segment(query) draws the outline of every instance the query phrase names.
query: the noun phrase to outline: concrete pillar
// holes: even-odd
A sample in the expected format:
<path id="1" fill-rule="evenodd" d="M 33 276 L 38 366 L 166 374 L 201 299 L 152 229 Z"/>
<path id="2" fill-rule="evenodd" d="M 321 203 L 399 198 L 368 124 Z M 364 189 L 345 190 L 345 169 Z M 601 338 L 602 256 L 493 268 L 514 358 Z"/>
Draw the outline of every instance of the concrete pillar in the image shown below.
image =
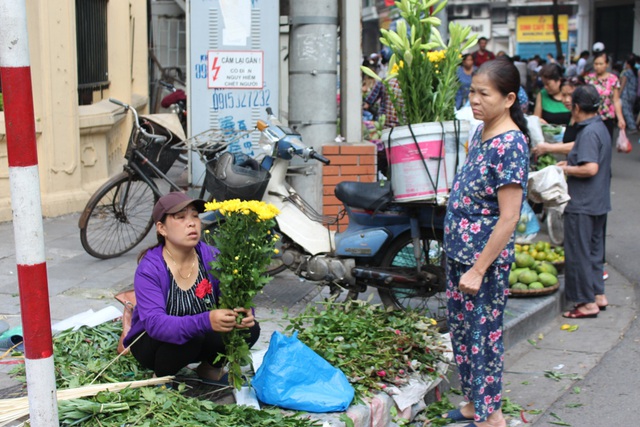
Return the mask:
<path id="1" fill-rule="evenodd" d="M 321 146 L 334 140 L 337 129 L 337 44 L 338 0 L 297 0 L 290 3 L 290 22 L 291 26 L 289 66 L 289 81 L 290 85 L 289 104 L 289 119 L 288 124 L 302 135 L 304 143 L 319 150 Z M 321 211 L 322 194 L 321 169 L 319 162 L 311 161 L 300 176 L 296 176 L 292 180 L 294 186 L 305 200 L 311 204 L 317 211 Z"/>
<path id="2" fill-rule="evenodd" d="M 592 22 L 593 0 L 578 0 L 577 26 L 578 30 L 577 37 L 577 54 L 585 50 L 591 51 L 592 41 L 591 43 L 592 31 Z"/>
<path id="3" fill-rule="evenodd" d="M 362 141 L 362 107 L 361 74 L 360 68 L 362 55 L 362 46 L 361 5 L 357 2 L 344 0 L 340 0 L 340 86 L 341 102 L 340 106 L 341 128 L 341 134 L 348 143 L 356 143 Z"/>

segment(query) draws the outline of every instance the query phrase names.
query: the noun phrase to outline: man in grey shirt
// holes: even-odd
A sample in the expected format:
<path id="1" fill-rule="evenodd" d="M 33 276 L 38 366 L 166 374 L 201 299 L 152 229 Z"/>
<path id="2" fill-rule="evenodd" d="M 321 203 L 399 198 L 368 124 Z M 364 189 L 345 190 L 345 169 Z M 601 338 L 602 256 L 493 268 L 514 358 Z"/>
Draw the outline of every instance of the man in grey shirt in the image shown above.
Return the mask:
<path id="1" fill-rule="evenodd" d="M 571 198 L 564 211 L 565 251 L 565 287 L 567 299 L 575 303 L 574 308 L 562 315 L 568 318 L 593 318 L 598 316 L 599 311 L 605 310 L 608 304 L 605 294 L 603 274 L 603 265 L 607 214 L 611 209 L 610 187 L 611 183 L 611 137 L 598 112 L 601 98 L 593 85 L 586 85 L 575 88 L 572 99 L 572 115 L 577 127 L 577 134 L 575 142 L 567 157 L 567 161 L 558 163 L 567 176 L 568 191 Z"/>

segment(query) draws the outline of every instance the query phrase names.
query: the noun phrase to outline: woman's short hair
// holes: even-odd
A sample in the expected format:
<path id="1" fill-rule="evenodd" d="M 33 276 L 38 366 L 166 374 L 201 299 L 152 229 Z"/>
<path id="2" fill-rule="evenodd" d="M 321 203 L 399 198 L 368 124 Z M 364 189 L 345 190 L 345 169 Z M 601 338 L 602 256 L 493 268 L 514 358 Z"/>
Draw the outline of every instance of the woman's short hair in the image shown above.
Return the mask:
<path id="1" fill-rule="evenodd" d="M 541 69 L 539 74 L 541 78 L 545 78 L 550 80 L 554 80 L 558 81 L 563 79 L 563 75 L 561 66 L 556 63 L 546 63 Z"/>
<path id="2" fill-rule="evenodd" d="M 593 85 L 584 85 L 576 87 L 576 88 L 572 95 L 572 106 L 579 106 L 581 110 L 587 113 L 593 113 L 597 112 L 599 108 L 601 103 L 601 99 L 599 94 L 596 89 Z"/>
<path id="3" fill-rule="evenodd" d="M 597 58 L 604 57 L 605 63 L 609 63 L 609 59 L 607 53 L 603 51 L 598 52 L 594 53 L 594 62 Z"/>
<path id="4" fill-rule="evenodd" d="M 582 76 L 572 76 L 572 77 L 564 79 L 561 86 L 563 87 L 566 86 L 570 86 L 575 88 L 582 85 L 587 84 Z"/>

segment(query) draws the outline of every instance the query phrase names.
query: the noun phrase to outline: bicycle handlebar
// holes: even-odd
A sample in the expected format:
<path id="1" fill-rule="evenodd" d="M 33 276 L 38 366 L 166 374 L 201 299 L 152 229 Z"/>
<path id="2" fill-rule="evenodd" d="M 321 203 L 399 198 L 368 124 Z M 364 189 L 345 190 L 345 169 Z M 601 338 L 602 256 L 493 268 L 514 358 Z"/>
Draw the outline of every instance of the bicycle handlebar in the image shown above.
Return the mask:
<path id="1" fill-rule="evenodd" d="M 114 98 L 109 98 L 109 101 L 112 103 L 116 104 L 125 108 L 125 110 L 127 110 L 131 107 L 127 104 Z"/>
<path id="2" fill-rule="evenodd" d="M 163 144 L 169 139 L 165 136 L 161 135 L 152 134 L 146 131 L 140 124 L 139 117 L 136 109 L 133 107 L 121 101 L 114 98 L 109 98 L 109 101 L 117 105 L 122 106 L 125 110 L 131 111 L 134 116 L 134 124 L 139 131 L 148 139 L 153 143 Z"/>

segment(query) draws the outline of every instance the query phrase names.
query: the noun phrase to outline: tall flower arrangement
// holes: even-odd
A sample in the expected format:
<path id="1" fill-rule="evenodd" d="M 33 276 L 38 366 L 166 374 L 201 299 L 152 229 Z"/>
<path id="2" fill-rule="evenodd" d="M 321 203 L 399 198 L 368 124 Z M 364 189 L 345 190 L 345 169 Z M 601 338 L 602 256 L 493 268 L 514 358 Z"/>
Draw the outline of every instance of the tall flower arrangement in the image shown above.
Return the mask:
<path id="1" fill-rule="evenodd" d="M 218 308 L 253 308 L 253 299 L 271 279 L 265 272 L 275 251 L 275 243 L 278 239 L 270 232 L 275 224 L 274 218 L 279 212 L 275 206 L 259 201 L 242 201 L 234 199 L 221 202 L 215 201 L 205 204 L 205 211 L 218 211 L 221 216 L 218 228 L 208 238 L 220 252 L 210 266 L 212 275 L 220 281 L 221 296 L 218 302 Z M 250 364 L 250 350 L 245 340 L 247 330 L 235 329 L 231 332 L 223 334 L 226 350 L 225 360 L 229 367 L 229 383 L 238 390 L 243 382 L 241 367 Z M 238 318 L 238 324 L 243 319 Z"/>
<path id="2" fill-rule="evenodd" d="M 438 28 L 442 22 L 435 15 L 445 8 L 448 0 L 401 0 L 395 2 L 402 18 L 398 23 L 395 31 L 382 29 L 381 43 L 389 47 L 392 53 L 389 65 L 390 72 L 383 81 L 388 89 L 391 79 L 397 79 L 403 103 L 398 102 L 398 96 L 390 89 L 389 93 L 396 109 L 401 124 L 453 120 L 455 112 L 455 96 L 460 86 L 456 72 L 461 62 L 461 52 L 477 44 L 476 35 L 471 35 L 471 27 L 463 26 L 453 22 L 449 24 L 449 40 L 446 44 Z M 362 67 L 363 72 L 377 79 L 382 79 L 367 67 Z"/>

